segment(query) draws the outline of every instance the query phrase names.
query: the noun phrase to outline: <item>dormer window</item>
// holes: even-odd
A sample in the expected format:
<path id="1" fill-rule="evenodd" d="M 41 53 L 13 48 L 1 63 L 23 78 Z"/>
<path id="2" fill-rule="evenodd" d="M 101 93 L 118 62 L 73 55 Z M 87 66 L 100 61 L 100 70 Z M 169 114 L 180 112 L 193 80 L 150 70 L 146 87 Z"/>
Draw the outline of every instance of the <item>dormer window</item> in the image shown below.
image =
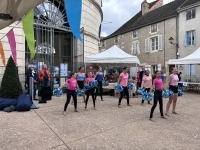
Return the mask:
<path id="1" fill-rule="evenodd" d="M 139 37 L 138 36 L 138 30 L 134 30 L 136 31 L 133 31 L 133 38 Z"/>
<path id="2" fill-rule="evenodd" d="M 186 20 L 189 20 L 195 18 L 195 9 L 192 10 L 188 11 L 187 10 L 186 16 Z"/>
<path id="3" fill-rule="evenodd" d="M 157 32 L 157 24 L 153 24 L 155 25 L 151 25 L 151 33 Z"/>
<path id="4" fill-rule="evenodd" d="M 119 36 L 115 36 L 115 38 L 114 42 L 117 43 L 119 42 Z"/>

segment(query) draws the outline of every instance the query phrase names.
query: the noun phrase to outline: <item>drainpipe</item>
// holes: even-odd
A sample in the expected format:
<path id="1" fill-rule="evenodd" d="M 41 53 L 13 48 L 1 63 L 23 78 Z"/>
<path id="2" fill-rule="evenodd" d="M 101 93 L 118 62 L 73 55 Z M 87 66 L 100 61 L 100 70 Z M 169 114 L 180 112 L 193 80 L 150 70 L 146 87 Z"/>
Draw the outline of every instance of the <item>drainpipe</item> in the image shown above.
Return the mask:
<path id="1" fill-rule="evenodd" d="M 176 18 L 176 59 L 178 59 L 178 54 L 177 56 L 179 45 L 179 14 L 177 11 Z"/>

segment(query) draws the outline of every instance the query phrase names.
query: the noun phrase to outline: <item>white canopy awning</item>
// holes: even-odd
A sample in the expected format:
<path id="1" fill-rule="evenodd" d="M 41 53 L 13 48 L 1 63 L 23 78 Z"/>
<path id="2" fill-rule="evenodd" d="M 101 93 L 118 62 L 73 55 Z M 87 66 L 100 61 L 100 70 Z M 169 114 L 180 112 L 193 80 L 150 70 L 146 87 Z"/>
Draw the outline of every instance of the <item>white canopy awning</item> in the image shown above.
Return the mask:
<path id="1" fill-rule="evenodd" d="M 38 5 L 44 1 L 45 0 L 0 0 L 0 13 L 4 14 L 8 14 L 13 18 L 9 20 L 6 20 L 0 19 L 0 30 L 8 26 L 14 22 L 18 20 L 28 13 L 30 10 L 34 8 Z"/>
<path id="2" fill-rule="evenodd" d="M 200 48 L 198 48 L 195 52 L 191 54 L 184 58 L 178 59 L 173 59 L 169 60 L 168 64 L 200 64 Z"/>
<path id="3" fill-rule="evenodd" d="M 99 64 L 97 63 L 112 64 L 140 64 L 140 62 L 138 58 L 137 57 L 126 53 L 115 45 L 114 46 L 107 50 L 101 53 L 91 56 L 86 57 L 85 62 L 86 63 L 92 63 Z"/>

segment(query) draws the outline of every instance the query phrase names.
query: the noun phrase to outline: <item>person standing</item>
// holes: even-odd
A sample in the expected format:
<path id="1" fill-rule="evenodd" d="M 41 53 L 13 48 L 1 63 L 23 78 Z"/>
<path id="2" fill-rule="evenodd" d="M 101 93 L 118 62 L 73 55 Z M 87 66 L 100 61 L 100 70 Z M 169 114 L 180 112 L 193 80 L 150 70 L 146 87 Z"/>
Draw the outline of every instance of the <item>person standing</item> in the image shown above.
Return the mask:
<path id="1" fill-rule="evenodd" d="M 146 92 L 150 92 L 150 90 L 152 86 L 152 76 L 151 78 L 149 70 L 146 70 L 146 74 L 143 78 L 142 80 L 142 84 L 141 86 L 143 89 L 144 87 Z M 141 105 L 145 106 L 144 105 L 144 100 L 142 99 Z M 149 100 L 148 103 L 149 104 L 151 104 Z"/>
<path id="2" fill-rule="evenodd" d="M 165 115 L 168 116 L 169 116 L 168 112 L 171 104 L 172 102 L 172 112 L 173 114 L 177 114 L 175 110 L 177 101 L 178 93 L 178 85 L 179 79 L 177 73 L 177 68 L 174 67 L 172 70 L 172 73 L 169 77 L 168 81 L 169 89 L 173 91 L 174 92 L 173 96 L 170 97 L 166 107 L 166 111 Z"/>
<path id="3" fill-rule="evenodd" d="M 128 85 L 128 72 L 129 70 L 126 66 L 125 68 L 124 66 L 123 71 L 120 75 L 118 80 L 118 84 L 119 84 L 123 87 L 123 91 L 119 93 L 121 94 L 120 95 L 118 105 L 119 108 L 123 108 L 121 106 L 121 102 L 125 92 L 127 100 L 127 106 L 131 106 L 129 103 L 129 93 L 127 85 Z"/>
<path id="4" fill-rule="evenodd" d="M 103 94 L 102 82 L 103 80 L 104 75 L 102 71 L 102 69 L 99 65 L 98 69 L 98 73 L 97 71 L 95 79 L 98 81 L 98 87 L 96 88 L 95 99 L 96 100 L 98 92 L 98 89 L 100 89 L 100 93 L 101 101 L 105 101 L 103 99 L 102 93 Z"/>
<path id="5" fill-rule="evenodd" d="M 74 73 L 70 73 L 69 77 L 66 82 L 66 83 L 61 86 L 60 89 L 65 88 L 68 83 L 67 96 L 67 100 L 64 107 L 63 115 L 65 116 L 66 114 L 66 110 L 70 101 L 71 97 L 73 97 L 74 103 L 75 112 L 79 112 L 77 110 L 77 95 L 76 91 L 77 85 L 76 74 Z"/>
<path id="6" fill-rule="evenodd" d="M 138 90 L 141 86 L 140 73 L 140 71 L 138 69 L 137 76 L 137 88 Z"/>
<path id="7" fill-rule="evenodd" d="M 80 67 L 79 70 L 79 72 L 77 74 L 77 81 L 79 89 L 82 90 L 84 89 L 85 80 L 85 76 L 84 67 Z M 83 99 L 85 103 L 85 95 L 83 95 Z"/>
<path id="8" fill-rule="evenodd" d="M 112 80 L 113 82 L 117 82 L 119 77 L 119 76 L 116 72 L 116 70 L 113 70 L 112 76 Z"/>
<path id="9" fill-rule="evenodd" d="M 143 77 L 145 76 L 145 69 L 146 68 L 142 67 L 142 71 L 140 73 L 140 81 L 142 82 Z"/>
<path id="10" fill-rule="evenodd" d="M 87 77 L 89 77 L 91 71 L 93 76 L 94 76 L 94 74 L 92 66 L 91 65 L 87 71 L 87 75 L 86 73 Z"/>
<path id="11" fill-rule="evenodd" d="M 95 105 L 94 91 L 94 88 L 91 88 L 93 89 L 87 90 L 86 94 L 87 94 L 85 105 L 85 110 L 87 110 L 87 105 L 90 93 L 92 96 L 93 102 L 93 106 L 94 110 L 96 110 Z M 88 84 L 93 81 L 94 81 L 94 79 L 92 75 L 92 72 L 90 72 L 88 79 L 87 77 L 87 82 Z"/>
<path id="12" fill-rule="evenodd" d="M 30 87 L 29 83 L 30 77 L 32 77 L 34 82 L 33 91 L 34 89 L 34 96 L 33 94 L 34 98 L 33 96 L 34 100 L 38 100 L 36 98 L 37 82 L 38 78 L 36 72 L 34 70 L 34 66 L 33 65 L 29 65 L 29 68 L 26 74 L 27 78 L 26 79 L 26 83 L 28 86 L 28 94 L 30 94 Z"/>
<path id="13" fill-rule="evenodd" d="M 39 71 L 38 76 L 40 82 L 42 82 L 42 86 L 50 86 L 50 73 L 48 69 L 47 70 L 47 66 L 48 65 L 44 64 L 42 70 Z"/>
<path id="14" fill-rule="evenodd" d="M 163 114 L 163 105 L 162 92 L 163 88 L 164 90 L 163 85 L 163 83 L 161 78 L 160 77 L 161 73 L 159 71 L 155 71 L 156 78 L 155 78 L 153 82 L 153 86 L 151 87 L 150 92 L 152 92 L 153 88 L 155 88 L 154 97 L 154 103 L 151 109 L 149 120 L 153 121 L 155 120 L 152 120 L 153 114 L 154 111 L 157 105 L 158 100 L 159 101 L 160 109 L 161 118 L 166 119 L 164 115 Z"/>

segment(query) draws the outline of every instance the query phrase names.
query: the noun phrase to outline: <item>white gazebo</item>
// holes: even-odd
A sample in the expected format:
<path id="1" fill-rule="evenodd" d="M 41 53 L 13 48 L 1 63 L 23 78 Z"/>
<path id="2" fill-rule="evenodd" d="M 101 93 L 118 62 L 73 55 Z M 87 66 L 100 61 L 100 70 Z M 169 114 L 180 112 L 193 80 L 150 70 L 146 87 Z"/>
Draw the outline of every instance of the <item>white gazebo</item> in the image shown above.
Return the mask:
<path id="1" fill-rule="evenodd" d="M 191 64 L 189 65 L 194 64 L 200 64 L 200 49 L 199 47 L 196 51 L 189 55 L 184 58 L 178 59 L 170 59 L 168 62 L 168 64 L 183 64 L 181 65 L 186 64 Z"/>
<path id="2" fill-rule="evenodd" d="M 86 57 L 85 60 L 85 64 L 102 64 L 110 66 L 121 66 L 123 65 L 130 66 L 134 64 L 139 65 L 140 63 L 139 59 L 137 57 L 126 53 L 115 45 L 114 46 L 107 50 L 98 54 L 91 56 Z"/>

